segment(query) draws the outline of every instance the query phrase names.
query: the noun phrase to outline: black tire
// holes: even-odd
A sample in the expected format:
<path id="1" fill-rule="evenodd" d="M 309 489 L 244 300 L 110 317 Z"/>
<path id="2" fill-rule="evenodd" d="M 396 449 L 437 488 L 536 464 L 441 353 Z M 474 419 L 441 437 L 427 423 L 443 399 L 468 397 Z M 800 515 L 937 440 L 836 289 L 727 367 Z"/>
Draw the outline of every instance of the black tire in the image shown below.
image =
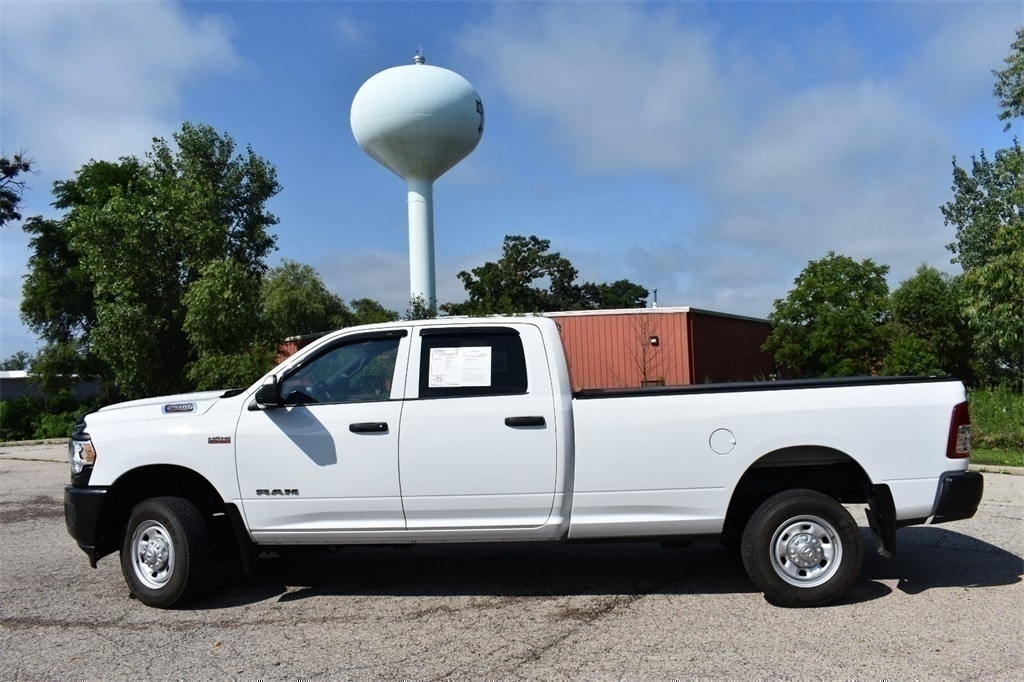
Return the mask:
<path id="1" fill-rule="evenodd" d="M 122 570 L 132 595 L 146 605 L 159 608 L 170 608 L 184 602 L 197 593 L 203 582 L 210 563 L 211 540 L 209 530 L 199 510 L 188 500 L 177 497 L 158 497 L 142 501 L 133 510 L 128 521 L 121 553 Z"/>
<path id="2" fill-rule="evenodd" d="M 796 607 L 822 606 L 838 599 L 852 586 L 859 576 L 864 556 L 863 541 L 860 530 L 849 512 L 831 497 L 811 490 L 797 489 L 776 494 L 763 503 L 753 514 L 744 529 L 741 548 L 743 563 L 750 577 L 770 601 L 781 606 Z"/>

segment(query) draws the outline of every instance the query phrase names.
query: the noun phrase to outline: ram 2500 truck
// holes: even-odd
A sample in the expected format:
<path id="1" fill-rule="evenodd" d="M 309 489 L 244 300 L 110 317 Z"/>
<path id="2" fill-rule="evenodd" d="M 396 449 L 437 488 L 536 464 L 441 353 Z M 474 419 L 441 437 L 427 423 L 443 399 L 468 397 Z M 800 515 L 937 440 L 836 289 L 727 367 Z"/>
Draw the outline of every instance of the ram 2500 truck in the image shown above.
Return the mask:
<path id="1" fill-rule="evenodd" d="M 71 482 L 65 489 L 66 527 L 93 564 L 117 550 L 131 594 L 147 605 L 169 608 L 196 594 L 215 559 L 230 554 L 251 570 L 260 551 L 278 546 L 633 539 L 676 541 L 715 539 L 737 547 L 749 576 L 771 601 L 784 606 L 820 606 L 841 597 L 858 577 L 864 553 L 861 531 L 844 505 L 863 502 L 881 554 L 892 554 L 900 526 L 968 518 L 976 512 L 984 489 L 981 474 L 969 472 L 970 426 L 964 388 L 958 380 L 890 378 L 766 382 L 578 391 L 574 396 L 557 326 L 545 317 L 416 320 L 335 331 L 288 359 L 248 389 L 153 398 L 112 405 L 84 417 L 70 439 Z"/>

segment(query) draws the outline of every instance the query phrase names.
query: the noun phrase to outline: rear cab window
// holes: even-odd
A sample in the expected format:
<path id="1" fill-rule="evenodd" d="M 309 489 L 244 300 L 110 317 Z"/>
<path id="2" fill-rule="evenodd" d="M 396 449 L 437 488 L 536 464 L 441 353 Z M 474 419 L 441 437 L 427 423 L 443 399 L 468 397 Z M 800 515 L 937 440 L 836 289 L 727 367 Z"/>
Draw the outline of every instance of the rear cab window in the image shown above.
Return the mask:
<path id="1" fill-rule="evenodd" d="M 516 329 L 497 327 L 437 329 L 422 329 L 418 392 L 420 398 L 436 398 L 526 394 L 529 388 L 523 343 L 519 333 Z"/>

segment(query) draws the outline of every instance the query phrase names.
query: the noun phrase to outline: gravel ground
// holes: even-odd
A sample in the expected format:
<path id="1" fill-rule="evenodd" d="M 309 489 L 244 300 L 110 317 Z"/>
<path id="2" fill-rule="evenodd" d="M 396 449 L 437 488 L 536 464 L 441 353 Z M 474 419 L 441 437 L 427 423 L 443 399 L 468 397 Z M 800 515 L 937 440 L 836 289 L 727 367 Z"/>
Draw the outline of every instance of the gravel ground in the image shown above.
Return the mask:
<path id="1" fill-rule="evenodd" d="M 335 552 L 298 552 L 264 560 L 258 573 L 247 578 L 222 569 L 209 595 L 175 612 L 150 609 L 129 598 L 116 555 L 102 559 L 95 571 L 64 529 L 61 497 L 68 474 L 63 443 L 0 447 L 0 680 L 83 679 L 206 679 L 283 680 L 322 679 L 573 679 L 1024 680 L 1020 638 L 1024 628 L 1024 476 L 988 473 L 982 508 L 973 520 L 900 530 L 900 553 L 891 562 L 869 553 L 860 580 L 844 601 L 828 608 L 795 610 L 772 607 L 752 586 L 736 556 L 710 543 L 675 550 L 650 543 L 417 546 L 409 549 L 355 548 Z"/>

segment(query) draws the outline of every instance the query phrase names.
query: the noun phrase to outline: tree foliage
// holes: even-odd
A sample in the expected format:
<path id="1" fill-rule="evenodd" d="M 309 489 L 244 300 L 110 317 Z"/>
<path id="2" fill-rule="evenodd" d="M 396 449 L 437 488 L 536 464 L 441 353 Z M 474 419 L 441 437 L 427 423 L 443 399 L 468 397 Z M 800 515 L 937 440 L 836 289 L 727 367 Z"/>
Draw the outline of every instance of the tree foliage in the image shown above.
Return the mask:
<path id="1" fill-rule="evenodd" d="M 892 375 L 937 375 L 950 374 L 969 382 L 972 376 L 970 358 L 970 335 L 961 308 L 956 282 L 933 267 L 921 264 L 914 276 L 902 282 L 890 297 L 891 320 L 889 324 L 891 345 L 884 362 L 884 373 Z"/>
<path id="2" fill-rule="evenodd" d="M 954 163 L 953 200 L 941 207 L 946 224 L 956 227 L 956 241 L 946 247 L 955 254 L 952 262 L 961 264 L 963 271 L 960 281 L 965 313 L 973 331 L 979 378 L 986 383 L 1015 385 L 1019 391 L 1024 381 L 1024 151 L 1016 141 L 1011 148 L 997 151 L 994 160 L 990 160 L 983 151 L 973 159 L 970 172 Z"/>
<path id="3" fill-rule="evenodd" d="M 772 328 L 764 349 L 774 354 L 776 362 L 788 368 L 790 374 L 802 377 L 848 376 L 874 373 L 885 355 L 889 289 L 885 278 L 889 268 L 867 259 L 859 263 L 848 257 L 829 252 L 826 257 L 818 261 L 810 261 L 794 282 L 794 286 L 785 299 L 777 299 L 769 318 Z"/>
<path id="4" fill-rule="evenodd" d="M 969 170 L 961 167 L 953 160 L 953 199 L 941 207 L 946 224 L 956 228 L 955 241 L 947 246 L 963 269 L 960 282 L 965 314 L 973 331 L 978 377 L 985 384 L 1013 386 L 1017 392 L 1024 390 L 1024 152 L 1016 138 L 1011 147 L 997 151 L 991 160 L 983 150 L 974 158 Z M 1018 31 L 1004 70 L 996 73 L 997 80 L 995 90 L 1002 107 L 1001 120 L 1024 116 L 1024 32 L 1023 28 Z"/>
<path id="5" fill-rule="evenodd" d="M 469 295 L 469 299 L 461 303 L 447 303 L 440 307 L 450 314 L 482 315 L 523 313 L 622 307 L 645 307 L 648 290 L 626 280 L 620 280 L 611 284 L 577 283 L 578 272 L 568 259 L 557 252 L 550 252 L 550 241 L 536 237 L 505 236 L 502 255 L 496 262 L 488 262 L 470 272 L 463 271 L 457 274 Z"/>
<path id="6" fill-rule="evenodd" d="M 30 369 L 32 361 L 32 357 L 27 351 L 18 351 L 7 358 L 0 362 L 0 370 L 9 371 L 26 371 Z"/>
<path id="7" fill-rule="evenodd" d="M 400 318 L 397 312 L 383 307 L 378 301 L 367 298 L 362 298 L 350 301 L 352 313 L 352 325 L 358 325 L 371 324 L 395 321 Z"/>
<path id="8" fill-rule="evenodd" d="M 328 290 L 316 270 L 310 266 L 289 260 L 284 260 L 281 265 L 271 271 L 265 279 L 262 296 L 264 332 L 268 339 L 280 340 L 287 337 L 333 330 L 352 325 L 352 314 L 343 300 Z"/>
<path id="9" fill-rule="evenodd" d="M 70 345 L 97 359 L 102 377 L 114 382 L 126 398 L 170 392 L 190 387 L 188 368 L 210 347 L 201 326 L 216 322 L 225 309 L 246 307 L 245 296 L 229 303 L 218 299 L 216 284 L 201 284 L 203 276 L 259 279 L 275 240 L 267 229 L 278 221 L 264 206 L 280 190 L 273 167 L 250 150 L 236 156 L 234 141 L 206 126 L 186 123 L 173 137 L 174 146 L 158 138 L 144 160 L 125 156 L 117 162 L 90 161 L 72 179 L 54 183 L 55 206 L 68 211 L 59 221 L 30 221 L 32 254 L 23 292 L 22 313 L 25 322 L 48 343 L 48 348 L 65 355 Z M 221 342 L 230 343 L 233 327 L 220 319 Z M 240 296 L 237 286 L 229 295 Z M 192 286 L 200 287 L 189 297 Z"/>
<path id="10" fill-rule="evenodd" d="M 0 227 L 10 222 L 20 220 L 22 216 L 18 209 L 26 185 L 25 174 L 32 173 L 31 160 L 24 156 L 24 152 L 19 152 L 9 157 L 5 155 L 0 156 Z"/>
<path id="11" fill-rule="evenodd" d="M 1016 40 L 1011 44 L 1010 53 L 1004 60 L 1007 65 L 1004 69 L 993 72 L 996 77 L 993 93 L 999 100 L 999 104 L 1002 109 L 999 115 L 999 120 L 1007 121 L 1004 128 L 1004 132 L 1011 128 L 1010 121 L 1014 118 L 1024 118 L 1024 27 L 1019 27 L 1016 32 Z"/>

